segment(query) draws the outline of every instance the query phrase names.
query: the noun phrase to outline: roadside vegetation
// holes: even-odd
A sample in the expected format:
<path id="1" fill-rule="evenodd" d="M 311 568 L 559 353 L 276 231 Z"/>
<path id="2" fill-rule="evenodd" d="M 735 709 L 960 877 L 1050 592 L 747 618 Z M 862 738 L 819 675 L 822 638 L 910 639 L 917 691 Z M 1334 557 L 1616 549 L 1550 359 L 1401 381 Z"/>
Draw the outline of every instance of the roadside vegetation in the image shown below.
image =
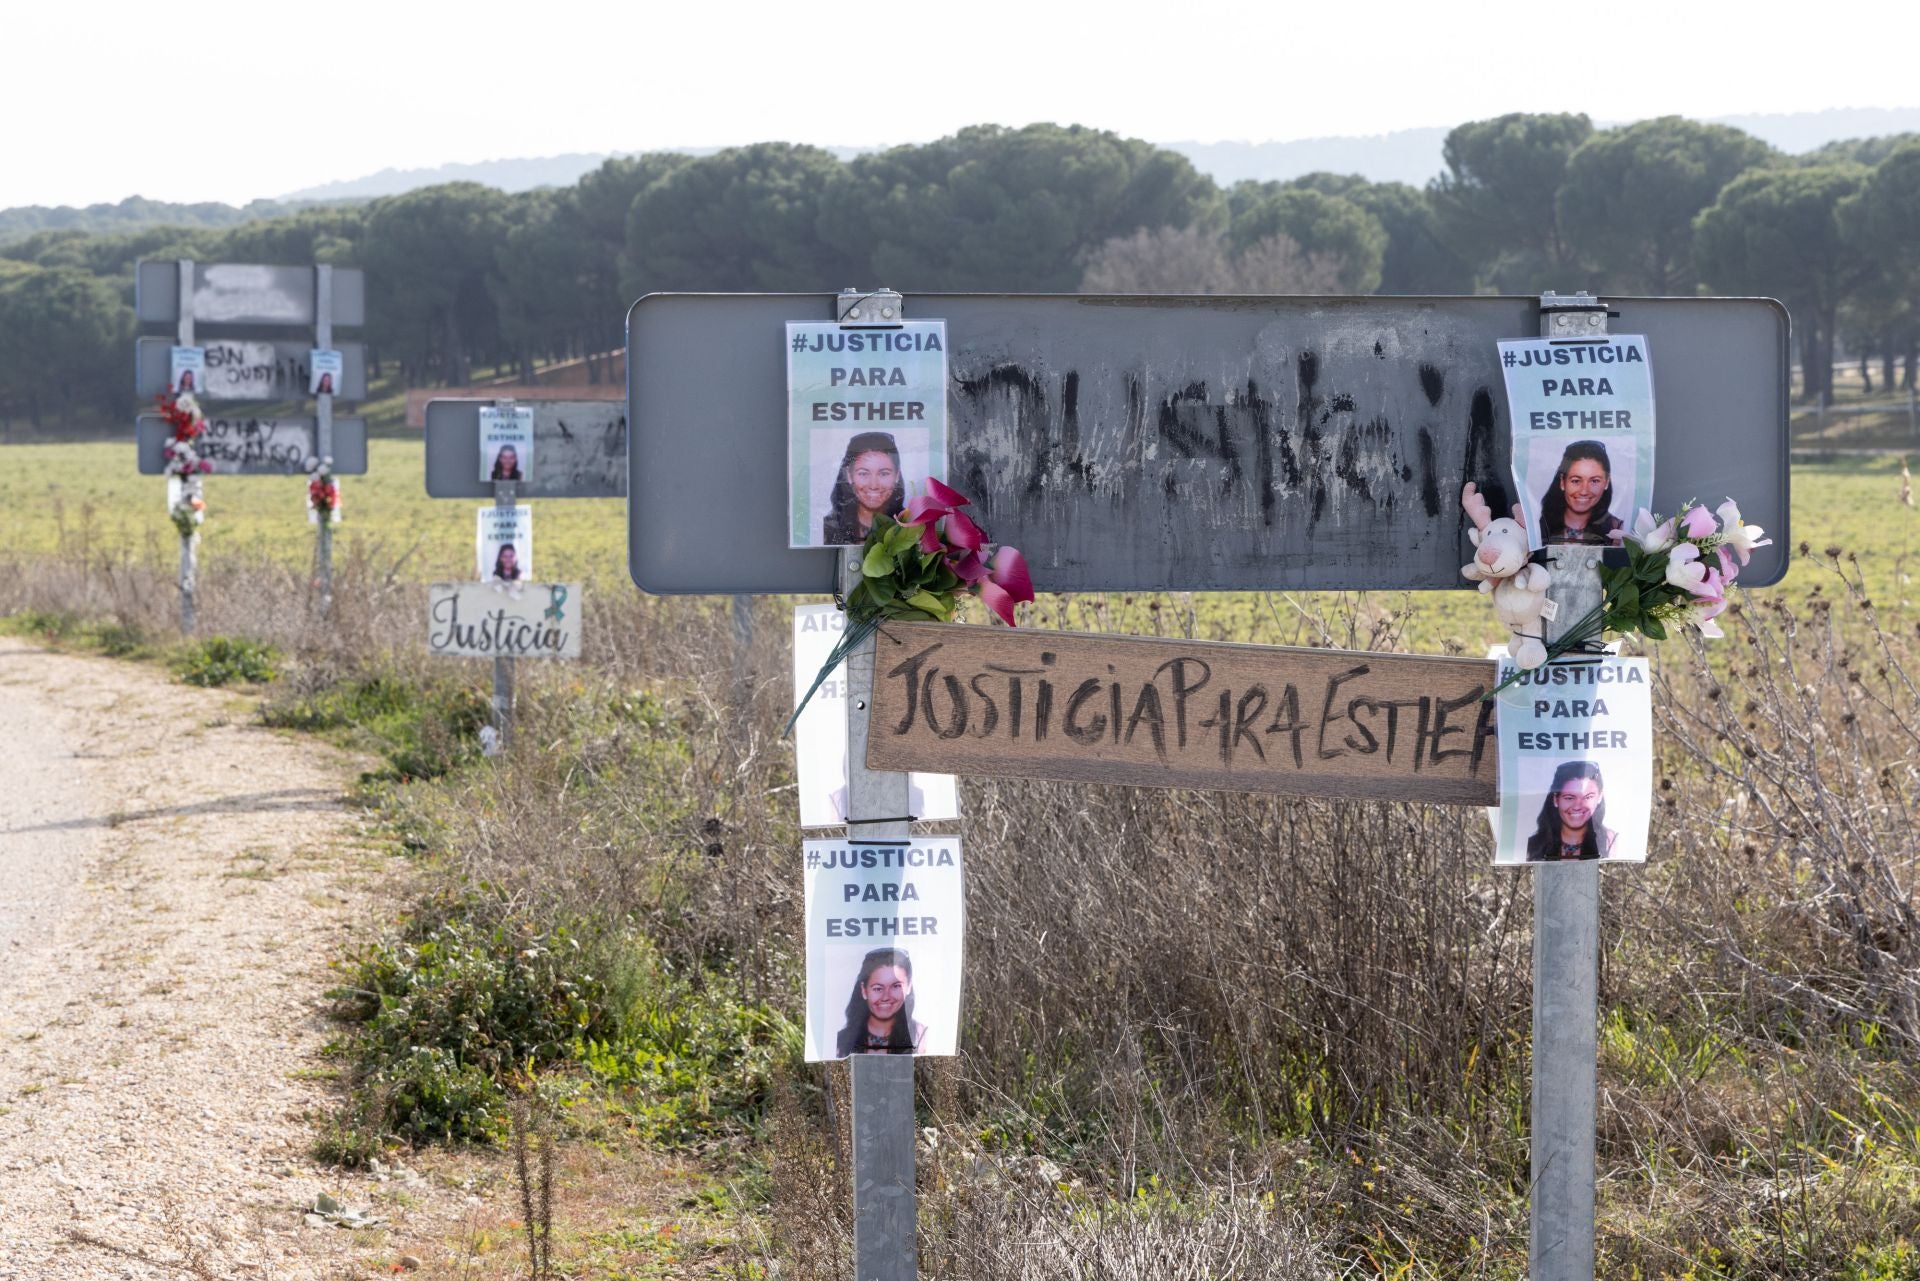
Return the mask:
<path id="1" fill-rule="evenodd" d="M 290 519 L 277 546 L 225 551 L 216 513 L 203 566 L 202 639 L 178 640 L 168 558 L 104 548 L 77 519 L 41 554 L 0 565 L 0 611 L 15 634 L 173 663 L 184 677 L 258 688 L 265 723 L 325 735 L 369 755 L 360 795 L 416 869 L 407 911 L 373 944 L 337 959 L 341 1105 L 314 1139 L 329 1160 L 365 1164 L 411 1145 L 499 1148 L 526 1171 L 523 1234 L 493 1244 L 498 1276 L 540 1260 L 574 1275 L 635 1275 L 641 1256 L 673 1275 L 838 1276 L 850 1245 L 846 1072 L 800 1062 L 801 925 L 790 749 L 776 737 L 789 699 L 786 601 L 758 602 L 753 652 L 737 656 L 724 602 L 644 598 L 609 571 L 594 578 L 583 662 L 522 667 L 517 734 L 504 757 L 482 758 L 486 665 L 423 656 L 412 522 L 366 519 L 409 543 L 345 540 L 332 623 L 319 620 Z M 1525 1272 L 1531 895 L 1526 875 L 1492 869 L 1479 815 L 1449 808 L 965 779 L 970 876 L 967 1021 L 958 1058 L 920 1064 L 922 1267 L 941 1277 L 1520 1277 Z M 1915 512 L 1897 503 L 1892 460 L 1852 460 L 1797 471 L 1794 568 L 1784 586 L 1748 592 L 1714 648 L 1659 647 L 1661 750 L 1652 861 L 1604 875 L 1600 1128 L 1602 1269 L 1609 1278 L 1920 1278 L 1920 928 L 1915 896 L 1920 830 L 1920 617 L 1910 585 Z M 1080 629 L 1479 653 L 1493 631 L 1477 598 L 1413 597 L 1043 597 L 1032 622 Z M 698 1170 L 672 1234 L 627 1238 L 603 1216 L 609 1179 L 664 1162 Z M 556 1139 L 561 1182 L 539 1172 Z"/>

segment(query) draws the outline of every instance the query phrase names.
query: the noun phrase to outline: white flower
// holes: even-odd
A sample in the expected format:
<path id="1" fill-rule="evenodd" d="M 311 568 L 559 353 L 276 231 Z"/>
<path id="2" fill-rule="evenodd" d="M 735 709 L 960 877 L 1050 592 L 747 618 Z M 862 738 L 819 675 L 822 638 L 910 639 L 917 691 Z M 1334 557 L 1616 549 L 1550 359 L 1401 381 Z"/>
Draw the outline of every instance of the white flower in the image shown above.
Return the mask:
<path id="1" fill-rule="evenodd" d="M 1670 585 L 1691 592 L 1705 580 L 1706 566 L 1700 562 L 1700 552 L 1698 547 L 1691 543 L 1683 543 L 1670 550 L 1665 578 Z"/>
<path id="2" fill-rule="evenodd" d="M 1634 521 L 1632 536 L 1645 552 L 1657 553 L 1667 550 L 1673 542 L 1675 531 L 1675 521 L 1670 519 L 1663 523 L 1657 522 L 1651 512 L 1641 507 Z"/>
<path id="3" fill-rule="evenodd" d="M 1734 550 L 1742 565 L 1748 564 L 1751 552 L 1758 547 L 1771 545 L 1772 540 L 1764 538 L 1764 528 L 1743 522 L 1736 502 L 1730 497 L 1715 510 L 1721 521 L 1726 545 Z"/>

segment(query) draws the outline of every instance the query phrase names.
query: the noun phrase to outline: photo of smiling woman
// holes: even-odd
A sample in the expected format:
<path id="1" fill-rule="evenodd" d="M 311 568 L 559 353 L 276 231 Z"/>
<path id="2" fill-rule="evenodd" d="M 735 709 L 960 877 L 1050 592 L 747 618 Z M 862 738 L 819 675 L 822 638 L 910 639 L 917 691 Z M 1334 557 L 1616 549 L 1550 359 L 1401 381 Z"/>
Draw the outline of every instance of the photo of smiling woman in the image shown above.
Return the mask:
<path id="1" fill-rule="evenodd" d="M 877 515 L 896 517 L 906 504 L 906 488 L 898 444 L 891 434 L 877 431 L 860 433 L 849 439 L 830 496 L 830 508 L 824 519 L 822 541 L 829 545 L 861 544 L 865 540 Z"/>
<path id="2" fill-rule="evenodd" d="M 1631 512 L 1633 495 L 1616 495 L 1613 464 L 1606 446 L 1599 441 L 1583 440 L 1567 444 L 1540 501 L 1540 537 L 1543 545 L 1613 545 L 1612 533 L 1623 528 L 1623 518 L 1613 514 L 1614 509 Z M 1630 466 L 1621 469 L 1629 479 L 1633 473 Z"/>
<path id="3" fill-rule="evenodd" d="M 869 951 L 863 959 L 846 1010 L 846 1022 L 836 1037 L 836 1057 L 860 1053 L 914 1054 L 926 1040 L 927 1026 L 914 1020 L 912 960 L 906 951 L 892 947 Z"/>
<path id="4" fill-rule="evenodd" d="M 1589 760 L 1565 761 L 1556 768 L 1537 819 L 1535 830 L 1526 843 L 1527 862 L 1600 859 L 1613 855 L 1618 833 L 1605 826 L 1604 782 L 1599 767 Z"/>

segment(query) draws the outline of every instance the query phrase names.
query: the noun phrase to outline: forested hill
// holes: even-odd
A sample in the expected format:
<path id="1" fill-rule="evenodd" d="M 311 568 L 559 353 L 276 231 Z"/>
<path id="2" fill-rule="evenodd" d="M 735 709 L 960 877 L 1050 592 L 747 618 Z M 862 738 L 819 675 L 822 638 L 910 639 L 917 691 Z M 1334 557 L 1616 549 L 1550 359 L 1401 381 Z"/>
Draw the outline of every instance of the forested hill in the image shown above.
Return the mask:
<path id="1" fill-rule="evenodd" d="M 1882 376 L 1914 379 L 1920 343 L 1920 137 L 1855 139 L 1793 157 L 1740 130 L 1672 117 L 1601 129 L 1584 115 L 1514 114 L 1457 125 L 1443 140 L 1444 169 L 1424 186 L 1321 170 L 1289 180 L 1218 183 L 1177 151 L 1081 126 L 972 127 L 931 143 L 844 158 L 819 148 L 767 142 L 697 157 L 664 153 L 606 161 L 569 186 L 514 193 L 467 181 L 219 226 L 202 221 L 114 230 L 42 229 L 0 246 L 0 428 L 99 430 L 126 415 L 133 267 L 142 258 L 357 265 L 367 270 L 369 363 L 415 385 L 464 385 L 475 363 L 499 366 L 599 355 L 621 345 L 627 305 L 650 290 L 827 291 L 862 281 L 917 291 L 1426 294 L 1592 288 L 1611 294 L 1768 294 L 1788 304 L 1810 393 L 1822 393 L 1836 348 L 1879 361 Z"/>
<path id="2" fill-rule="evenodd" d="M 102 203 L 81 207 L 28 205 L 0 210 L 0 245 L 43 231 L 113 232 L 163 225 L 190 227 L 221 228 L 292 213 L 297 206 L 286 201 L 256 200 L 238 207 L 216 202 L 170 203 L 133 196 L 114 204 Z"/>

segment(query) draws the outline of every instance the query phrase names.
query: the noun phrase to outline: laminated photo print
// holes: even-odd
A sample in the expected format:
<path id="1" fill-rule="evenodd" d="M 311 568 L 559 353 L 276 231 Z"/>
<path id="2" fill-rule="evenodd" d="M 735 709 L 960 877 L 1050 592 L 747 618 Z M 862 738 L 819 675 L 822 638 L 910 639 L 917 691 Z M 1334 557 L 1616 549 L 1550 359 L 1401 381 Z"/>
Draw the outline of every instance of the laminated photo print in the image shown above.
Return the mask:
<path id="1" fill-rule="evenodd" d="M 484 506 L 478 510 L 476 543 L 477 575 L 481 580 L 505 584 L 520 584 L 532 578 L 533 544 L 532 506 L 516 505 L 511 507 Z"/>
<path id="2" fill-rule="evenodd" d="M 808 840 L 804 842 L 807 1010 L 805 1059 L 818 1062 L 862 1054 L 949 1055 L 956 1053 L 963 976 L 964 906 L 963 869 L 960 838 L 923 836 L 899 841 Z"/>
<path id="3" fill-rule="evenodd" d="M 534 454 L 534 412 L 531 406 L 494 407 L 485 405 L 479 412 L 480 452 L 480 479 L 484 482 L 508 482 L 525 483 L 532 473 Z"/>
<path id="4" fill-rule="evenodd" d="M 844 328 L 829 322 L 789 322 L 785 335 L 789 423 L 789 546 L 796 548 L 856 545 L 864 541 L 878 515 L 896 517 L 912 497 L 925 491 L 926 478 L 946 479 L 947 381 L 946 322 L 914 321 L 883 329 Z"/>
<path id="5" fill-rule="evenodd" d="M 310 352 L 309 377 L 309 395 L 338 395 L 343 387 L 344 366 L 342 352 L 330 349 L 315 349 Z"/>
<path id="6" fill-rule="evenodd" d="M 1559 546 L 1615 546 L 1638 510 L 1653 503 L 1655 424 L 1652 378 L 1645 337 L 1615 334 L 1588 339 L 1531 339 L 1498 343 L 1508 402 L 1514 475 L 1532 548 Z"/>
<path id="7" fill-rule="evenodd" d="M 204 347 L 194 346 L 176 346 L 171 348 L 170 361 L 169 392 L 174 395 L 188 394 L 201 395 L 206 389 L 206 352 Z"/>

